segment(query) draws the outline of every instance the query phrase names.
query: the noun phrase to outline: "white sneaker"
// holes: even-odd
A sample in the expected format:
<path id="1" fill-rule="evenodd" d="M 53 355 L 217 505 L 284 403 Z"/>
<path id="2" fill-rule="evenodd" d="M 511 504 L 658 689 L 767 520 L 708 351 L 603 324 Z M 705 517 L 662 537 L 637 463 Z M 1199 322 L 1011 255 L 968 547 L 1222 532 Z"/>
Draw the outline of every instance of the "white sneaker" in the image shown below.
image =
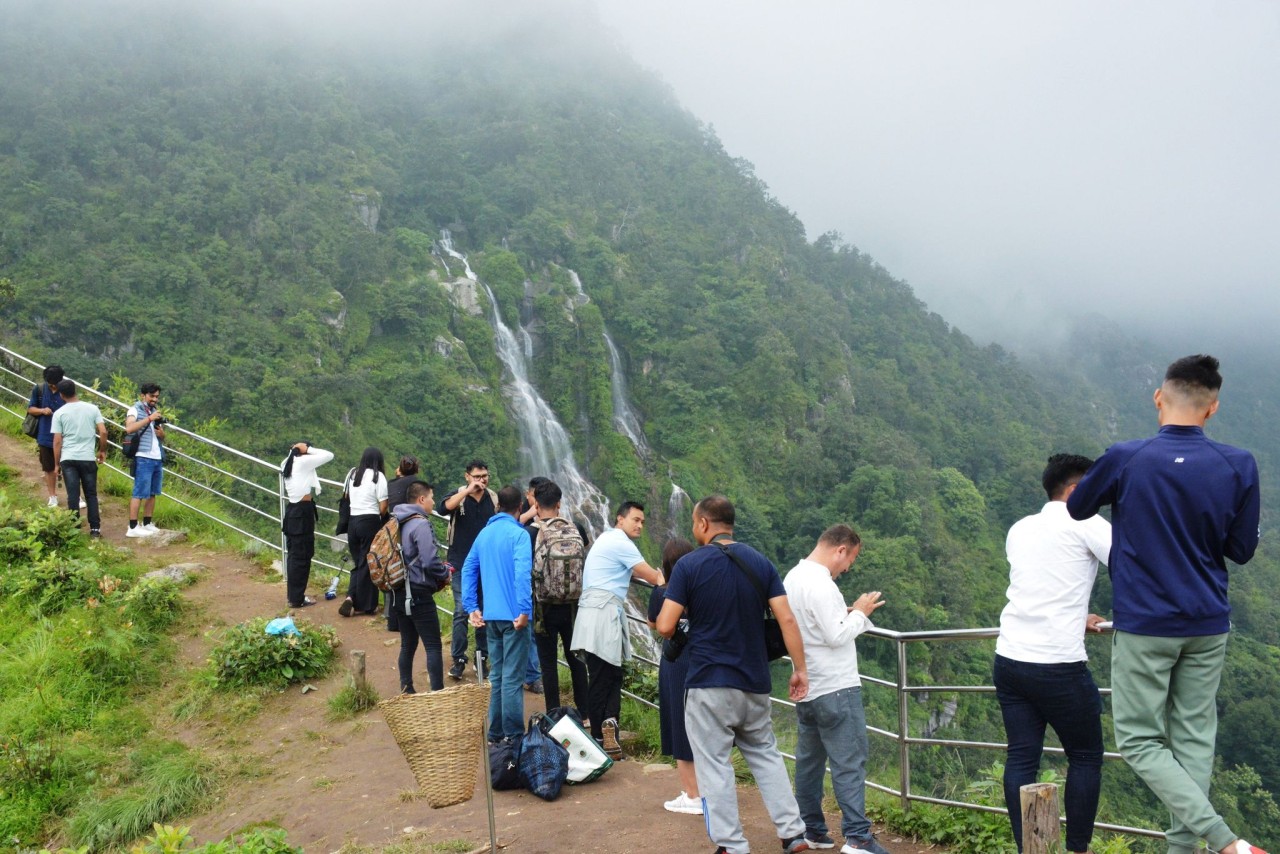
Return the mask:
<path id="1" fill-rule="evenodd" d="M 58 500 L 56 496 L 50 496 L 47 500 L 47 507 L 58 507 Z"/>
<path id="2" fill-rule="evenodd" d="M 160 529 L 153 523 L 147 523 L 149 524 L 139 526 L 147 530 L 151 534 L 155 534 L 159 532 Z"/>
<path id="3" fill-rule="evenodd" d="M 143 538 L 151 536 L 154 533 L 145 527 L 140 525 L 128 529 L 125 536 L 128 538 Z"/>
<path id="4" fill-rule="evenodd" d="M 703 815 L 703 810 L 701 800 L 690 798 L 683 790 L 678 797 L 670 801 L 664 802 L 664 808 L 668 811 L 676 813 L 695 815 Z"/>

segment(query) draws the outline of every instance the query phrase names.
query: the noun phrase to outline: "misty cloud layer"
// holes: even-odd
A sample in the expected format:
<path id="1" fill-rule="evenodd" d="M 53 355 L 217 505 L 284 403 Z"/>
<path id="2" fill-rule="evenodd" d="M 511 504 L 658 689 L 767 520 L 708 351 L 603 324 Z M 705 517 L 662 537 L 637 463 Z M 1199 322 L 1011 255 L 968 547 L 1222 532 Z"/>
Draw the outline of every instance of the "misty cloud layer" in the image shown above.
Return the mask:
<path id="1" fill-rule="evenodd" d="M 842 0 L 808 0 L 795 4 L 599 0 L 600 15 L 641 63 L 665 77 L 688 110 L 715 127 L 730 154 L 751 160 L 778 199 L 801 215 L 811 237 L 833 229 L 912 285 L 930 306 L 974 334 L 1011 343 L 1040 336 L 1039 326 L 1062 313 L 1099 312 L 1150 332 L 1165 324 L 1194 328 L 1208 319 L 1217 337 L 1241 327 L 1270 334 L 1280 320 L 1280 177 L 1280 112 L 1280 6 L 1269 2 L 1023 3 L 853 3 Z"/>

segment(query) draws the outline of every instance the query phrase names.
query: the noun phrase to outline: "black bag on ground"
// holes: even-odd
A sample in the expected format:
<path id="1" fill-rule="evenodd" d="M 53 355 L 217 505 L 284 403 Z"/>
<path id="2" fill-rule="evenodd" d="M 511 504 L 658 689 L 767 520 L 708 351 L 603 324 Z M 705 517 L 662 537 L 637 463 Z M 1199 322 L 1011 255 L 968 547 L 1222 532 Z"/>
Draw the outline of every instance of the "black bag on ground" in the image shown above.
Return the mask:
<path id="1" fill-rule="evenodd" d="M 544 734 L 549 733 L 552 727 L 564 717 L 570 717 L 581 727 L 584 719 L 578 709 L 572 706 L 557 706 L 545 712 L 538 721 L 539 728 Z"/>
<path id="2" fill-rule="evenodd" d="M 518 737 L 512 740 L 489 745 L 489 758 L 491 785 L 494 790 L 506 790 L 523 788 L 519 767 L 519 761 L 523 737 Z"/>
<path id="3" fill-rule="evenodd" d="M 540 729 L 543 715 L 533 715 L 521 745 L 518 762 L 520 780 L 529 791 L 543 800 L 552 801 L 558 797 L 567 778 L 569 757 L 567 750 Z"/>

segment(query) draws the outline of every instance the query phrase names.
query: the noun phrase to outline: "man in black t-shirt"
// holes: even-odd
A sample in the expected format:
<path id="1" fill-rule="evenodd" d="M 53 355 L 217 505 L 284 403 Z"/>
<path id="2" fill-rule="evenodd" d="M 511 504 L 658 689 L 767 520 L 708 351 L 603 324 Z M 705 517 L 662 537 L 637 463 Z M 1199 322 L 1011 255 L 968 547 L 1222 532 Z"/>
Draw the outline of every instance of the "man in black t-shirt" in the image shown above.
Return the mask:
<path id="1" fill-rule="evenodd" d="M 478 535 L 497 510 L 497 494 L 488 487 L 490 474 L 486 462 L 476 459 L 468 463 L 465 470 L 466 484 L 455 491 L 445 492 L 437 507 L 438 514 L 449 518 L 448 536 L 448 562 L 455 574 L 460 570 Z M 454 576 L 452 587 L 455 607 L 452 624 L 451 657 L 454 661 L 447 674 L 454 679 L 461 679 L 466 666 L 468 617 L 461 604 L 461 576 Z M 487 639 L 484 628 L 476 628 L 476 647 L 487 658 Z M 476 674 L 481 680 L 484 674 Z"/>
<path id="2" fill-rule="evenodd" d="M 794 702 L 807 694 L 808 684 L 802 640 L 778 572 L 771 562 L 753 548 L 733 541 L 734 507 L 725 497 L 713 496 L 701 500 L 693 509 L 693 536 L 701 547 L 678 561 L 668 582 L 667 597 L 656 622 L 659 633 L 669 638 L 687 609 L 689 633 L 685 655 L 689 658 L 685 689 L 685 720 L 709 835 L 720 851 L 730 854 L 749 851 L 739 815 L 736 784 L 730 754 L 736 745 L 748 764 L 786 853 L 810 850 L 804 838 L 805 827 L 772 730 L 770 696 L 772 685 L 764 639 L 762 590 L 781 628 L 793 665 L 789 694 Z"/>

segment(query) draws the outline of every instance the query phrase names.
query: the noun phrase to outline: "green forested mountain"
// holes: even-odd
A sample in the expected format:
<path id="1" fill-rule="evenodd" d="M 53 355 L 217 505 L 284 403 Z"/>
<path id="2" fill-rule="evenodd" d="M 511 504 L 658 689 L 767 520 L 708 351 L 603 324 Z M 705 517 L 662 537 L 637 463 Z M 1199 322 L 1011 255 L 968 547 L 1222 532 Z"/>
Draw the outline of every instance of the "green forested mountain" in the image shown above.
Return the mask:
<path id="1" fill-rule="evenodd" d="M 926 308 L 893 274 L 833 234 L 808 241 L 802 224 L 708 129 L 613 45 L 586 7 L 569 2 L 538 17 L 480 25 L 430 7 L 386 25 L 359 18 L 326 34 L 289 18 L 252 19 L 183 4 L 0 1 L 0 278 L 13 280 L 17 296 L 0 314 L 6 342 L 81 377 L 157 379 L 190 425 L 271 459 L 302 437 L 354 459 L 364 445 L 419 454 L 432 481 L 456 484 L 463 462 L 481 455 L 504 481 L 540 473 L 524 471 L 486 298 L 439 243 L 443 228 L 493 294 L 505 323 L 529 331 L 534 384 L 571 434 L 577 460 L 613 503 L 630 496 L 648 500 L 659 533 L 673 480 L 695 497 L 720 490 L 738 503 L 741 536 L 789 567 L 828 523 L 850 520 L 868 542 L 849 585 L 886 591 L 882 623 L 898 629 L 995 624 L 1007 578 L 1001 543 L 1008 524 L 1043 503 L 1038 481 L 1045 457 L 1059 449 L 1098 453 L 1124 424 L 1146 433 L 1153 425 L 1118 417 L 1131 389 L 1107 382 L 1106 362 L 1037 376 L 997 346 L 981 347 Z M 1254 752 L 1243 740 L 1276 731 L 1276 608 L 1270 585 L 1279 562 L 1265 555 L 1254 581 L 1237 587 L 1247 642 L 1222 728 L 1242 735 L 1223 739 L 1227 763 L 1255 762 L 1268 788 L 1280 788 L 1280 758 Z M 642 455 L 614 425 L 605 330 L 617 345 L 650 453 Z M 990 652 L 936 651 L 913 678 L 938 682 L 985 674 Z"/>

